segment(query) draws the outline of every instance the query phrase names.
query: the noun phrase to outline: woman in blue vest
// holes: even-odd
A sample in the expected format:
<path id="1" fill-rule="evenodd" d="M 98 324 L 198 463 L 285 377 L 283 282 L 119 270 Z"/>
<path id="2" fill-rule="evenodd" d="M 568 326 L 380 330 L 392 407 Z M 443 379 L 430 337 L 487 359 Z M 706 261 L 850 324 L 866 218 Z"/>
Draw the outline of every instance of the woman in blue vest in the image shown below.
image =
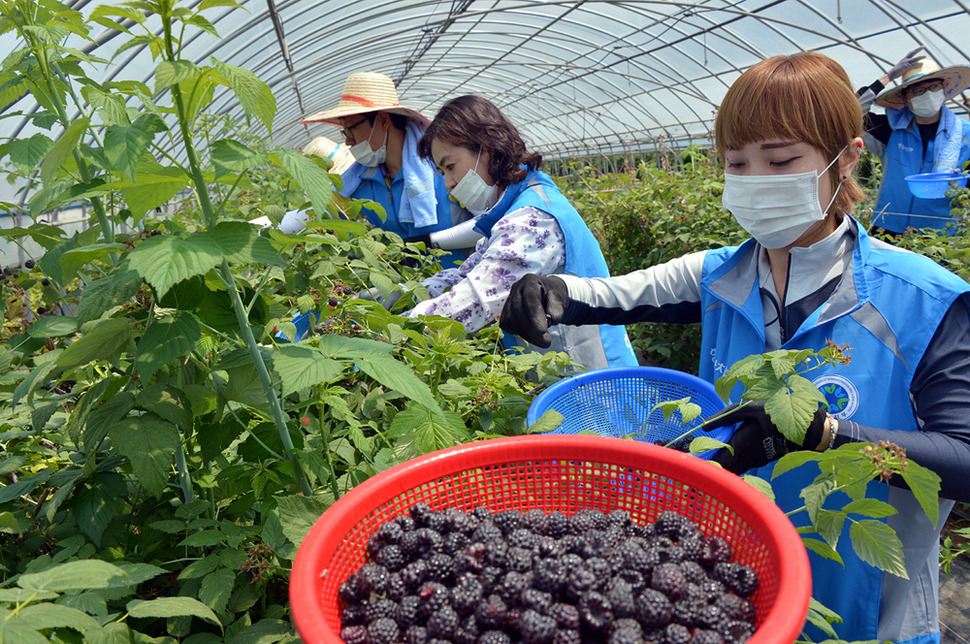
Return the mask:
<path id="1" fill-rule="evenodd" d="M 461 237 L 459 246 L 477 240 L 476 249 L 459 268 L 445 269 L 423 282 L 433 298 L 419 303 L 408 315 L 443 315 L 461 322 L 470 333 L 478 330 L 495 320 L 503 306 L 511 285 L 527 272 L 548 275 L 562 273 L 587 277 L 608 277 L 608 270 L 599 245 L 583 220 L 547 175 L 539 171 L 542 155 L 528 151 L 516 128 L 489 100 L 476 96 L 462 96 L 445 103 L 419 142 L 419 155 L 437 166 L 452 197 L 474 215 L 473 223 L 425 240 L 436 246 Z M 638 364 L 623 326 L 563 327 L 545 347 L 568 353 L 574 361 L 590 369 L 611 366 L 629 366 Z M 505 345 L 521 344 L 526 350 L 541 350 L 510 337 Z"/>
<path id="2" fill-rule="evenodd" d="M 785 441 L 759 405 L 734 406 L 722 424 L 739 424 L 730 442 L 735 454 L 720 449 L 713 458 L 731 471 L 771 478 L 771 462 L 792 449 L 822 450 L 850 442 L 889 441 L 903 447 L 910 458 L 941 476 L 940 522 L 932 525 L 909 490 L 899 484 L 871 483 L 867 494 L 891 504 L 898 513 L 886 519 L 903 543 L 908 580 L 885 573 L 859 560 L 846 533 L 837 542 L 844 566 L 811 554 L 814 596 L 845 620 L 833 626 L 841 639 L 889 641 L 908 644 L 939 643 L 938 605 L 939 533 L 954 501 L 970 502 L 970 429 L 966 420 L 970 407 L 970 285 L 928 259 L 870 237 L 849 213 L 864 194 L 851 176 L 862 149 L 861 109 L 843 68 L 819 53 L 772 57 L 745 71 L 728 91 L 715 119 L 715 141 L 725 164 L 724 204 L 753 238 L 741 245 L 699 252 L 644 270 L 600 281 L 567 276 L 527 276 L 513 287 L 501 316 L 501 327 L 540 344 L 554 325 L 651 321 L 702 323 L 703 339 L 699 375 L 712 382 L 739 359 L 777 349 L 821 349 L 830 341 L 851 346 L 851 364 L 812 372 L 819 390 L 839 390 L 815 415 L 801 446 Z M 772 480 L 778 504 L 787 511 L 805 504 L 798 494 L 816 476 L 818 466 L 807 463 Z M 841 509 L 847 498 L 831 500 Z"/>

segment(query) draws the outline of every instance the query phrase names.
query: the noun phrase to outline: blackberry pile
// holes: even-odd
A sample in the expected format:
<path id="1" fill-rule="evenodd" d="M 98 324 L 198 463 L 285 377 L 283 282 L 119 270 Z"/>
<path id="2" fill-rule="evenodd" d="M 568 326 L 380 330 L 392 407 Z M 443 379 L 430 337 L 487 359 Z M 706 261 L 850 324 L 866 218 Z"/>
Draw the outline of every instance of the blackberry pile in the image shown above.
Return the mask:
<path id="1" fill-rule="evenodd" d="M 418 503 L 408 513 L 381 525 L 366 545 L 370 559 L 340 585 L 342 639 L 348 644 L 741 644 L 754 633 L 755 609 L 749 598 L 758 588 L 758 578 L 751 568 L 732 562 L 732 548 L 722 537 L 706 537 L 690 519 L 669 510 L 661 514 L 652 525 L 636 525 L 624 511 L 581 510 L 572 515 L 535 510 L 491 512 L 481 506 L 469 513 L 450 508 L 439 511 Z"/>

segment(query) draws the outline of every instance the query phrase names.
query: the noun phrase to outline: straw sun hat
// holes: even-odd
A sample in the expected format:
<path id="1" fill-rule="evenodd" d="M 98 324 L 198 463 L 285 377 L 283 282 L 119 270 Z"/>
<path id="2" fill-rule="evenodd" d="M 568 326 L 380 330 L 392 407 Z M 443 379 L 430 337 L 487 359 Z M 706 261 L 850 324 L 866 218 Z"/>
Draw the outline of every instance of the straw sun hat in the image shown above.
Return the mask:
<path id="1" fill-rule="evenodd" d="M 334 164 L 329 171 L 336 174 L 342 174 L 353 164 L 355 160 L 347 146 L 339 144 L 324 136 L 320 136 L 311 140 L 303 149 L 303 154 L 311 154 L 328 159 Z"/>
<path id="2" fill-rule="evenodd" d="M 940 69 L 936 63 L 930 60 L 924 59 L 915 66 L 905 71 L 902 76 L 902 80 L 899 86 L 885 91 L 875 99 L 875 103 L 881 106 L 894 109 L 903 109 L 906 105 L 903 90 L 917 83 L 929 80 L 938 79 L 944 81 L 944 96 L 946 100 L 954 98 L 970 86 L 970 67 L 962 66 L 953 66 Z"/>
<path id="3" fill-rule="evenodd" d="M 358 72 L 347 77 L 340 100 L 336 108 L 317 113 L 305 118 L 301 123 L 322 122 L 340 127 L 339 119 L 353 115 L 379 111 L 384 111 L 401 114 L 418 121 L 423 125 L 428 125 L 431 121 L 415 110 L 401 106 L 398 101 L 397 91 L 391 78 L 383 74 L 372 72 Z"/>

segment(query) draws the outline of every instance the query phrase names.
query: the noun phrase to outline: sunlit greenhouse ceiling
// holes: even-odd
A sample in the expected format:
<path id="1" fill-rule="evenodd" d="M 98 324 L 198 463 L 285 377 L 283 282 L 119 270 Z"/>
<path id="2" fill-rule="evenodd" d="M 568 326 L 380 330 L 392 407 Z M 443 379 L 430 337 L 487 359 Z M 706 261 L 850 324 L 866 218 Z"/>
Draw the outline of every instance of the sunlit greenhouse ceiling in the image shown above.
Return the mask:
<path id="1" fill-rule="evenodd" d="M 314 136 L 340 137 L 331 125 L 300 123 L 303 117 L 337 105 L 346 76 L 357 71 L 378 71 L 395 79 L 401 103 L 431 117 L 449 97 L 472 93 L 490 98 L 519 126 L 532 146 L 550 158 L 627 152 L 707 143 L 714 110 L 737 74 L 764 57 L 806 50 L 821 51 L 843 64 L 856 87 L 870 84 L 904 54 L 919 45 L 941 66 L 970 63 L 966 36 L 970 31 L 968 3 L 961 0 L 712 0 L 697 2 L 645 1 L 411 0 L 240 0 L 243 9 L 217 5 L 205 13 L 221 37 L 200 30 L 189 36 L 182 58 L 208 63 L 210 57 L 251 70 L 270 85 L 278 107 L 272 132 L 256 131 L 278 145 L 300 148 Z M 123 50 L 105 72 L 106 80 L 140 80 L 152 87 L 152 56 L 146 46 Z M 108 60 L 128 37 L 104 30 L 93 43 L 77 42 L 78 48 Z M 215 96 L 213 111 L 242 119 L 244 114 L 235 97 L 228 91 Z M 4 109 L 28 113 L 37 109 L 29 96 Z M 22 136 L 23 121 L 6 117 L 0 127 Z M 93 0 L 80 0 L 71 6 L 86 15 L 100 3 Z M 950 104 L 958 112 L 968 112 L 965 96 Z M 8 33 L 0 43 L 7 50 L 16 46 Z"/>

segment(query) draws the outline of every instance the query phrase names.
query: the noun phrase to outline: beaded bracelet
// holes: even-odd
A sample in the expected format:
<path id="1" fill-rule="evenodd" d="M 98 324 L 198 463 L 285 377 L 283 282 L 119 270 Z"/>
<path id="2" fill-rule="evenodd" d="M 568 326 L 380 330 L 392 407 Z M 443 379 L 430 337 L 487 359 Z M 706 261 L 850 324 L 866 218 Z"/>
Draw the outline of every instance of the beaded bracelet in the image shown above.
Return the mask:
<path id="1" fill-rule="evenodd" d="M 837 418 L 829 416 L 830 426 L 830 440 L 826 448 L 826 451 L 831 449 L 834 447 L 836 439 L 839 429 L 839 422 Z"/>

